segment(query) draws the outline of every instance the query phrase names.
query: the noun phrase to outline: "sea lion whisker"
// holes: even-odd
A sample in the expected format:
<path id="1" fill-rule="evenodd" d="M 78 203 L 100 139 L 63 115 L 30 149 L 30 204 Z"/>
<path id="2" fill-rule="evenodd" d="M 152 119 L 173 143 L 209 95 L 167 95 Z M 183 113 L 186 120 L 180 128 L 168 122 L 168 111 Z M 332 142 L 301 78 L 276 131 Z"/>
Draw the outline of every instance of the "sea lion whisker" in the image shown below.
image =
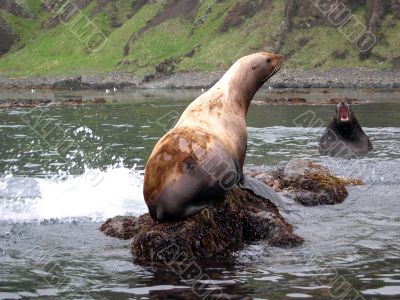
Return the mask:
<path id="1" fill-rule="evenodd" d="M 264 83 L 277 73 L 280 69 L 281 66 L 279 65 L 277 65 L 273 70 L 262 82 Z"/>

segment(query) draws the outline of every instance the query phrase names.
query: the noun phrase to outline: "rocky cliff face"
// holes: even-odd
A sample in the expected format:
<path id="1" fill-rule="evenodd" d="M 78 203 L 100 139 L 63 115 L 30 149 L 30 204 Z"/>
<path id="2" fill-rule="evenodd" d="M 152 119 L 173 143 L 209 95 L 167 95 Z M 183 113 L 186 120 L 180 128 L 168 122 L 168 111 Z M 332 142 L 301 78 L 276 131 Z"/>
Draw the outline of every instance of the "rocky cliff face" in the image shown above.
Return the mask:
<path id="1" fill-rule="evenodd" d="M 15 37 L 12 32 L 10 27 L 4 19 L 0 16 L 0 55 L 4 54 L 5 53 L 10 49 L 13 44 L 15 40 Z"/>
<path id="2" fill-rule="evenodd" d="M 29 12 L 22 6 L 15 1 L 11 0 L 0 0 L 0 10 L 6 11 L 7 12 L 13 15 L 24 18 L 32 18 L 33 16 L 34 15 Z"/>
<path id="3" fill-rule="evenodd" d="M 390 3 L 390 7 L 394 15 L 398 18 L 400 18 L 400 0 L 391 0 Z"/>
<path id="4" fill-rule="evenodd" d="M 348 9 L 353 10 L 360 6 L 365 6 L 367 11 L 366 20 L 367 29 L 373 32 L 377 31 L 386 13 L 391 13 L 400 18 L 400 0 L 393 0 L 389 1 L 381 0 L 341 0 L 339 3 Z M 330 12 L 334 12 L 337 5 L 335 1 L 331 2 L 336 4 L 332 6 L 323 2 L 287 0 L 289 9 L 287 13 L 292 21 L 297 17 L 302 18 L 309 18 L 312 24 L 310 25 L 319 25 L 323 24 L 328 25 L 332 25 L 329 21 L 328 17 Z M 327 0 L 326 3 L 330 3 Z"/>

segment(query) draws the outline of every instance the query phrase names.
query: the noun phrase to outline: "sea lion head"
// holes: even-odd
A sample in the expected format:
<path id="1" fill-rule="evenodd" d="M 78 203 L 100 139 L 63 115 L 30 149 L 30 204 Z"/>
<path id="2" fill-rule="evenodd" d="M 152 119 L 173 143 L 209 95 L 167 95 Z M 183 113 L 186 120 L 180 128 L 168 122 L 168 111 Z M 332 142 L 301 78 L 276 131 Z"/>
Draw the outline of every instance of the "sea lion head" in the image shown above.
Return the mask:
<path id="1" fill-rule="evenodd" d="M 345 103 L 346 102 L 342 102 L 338 104 L 337 103 L 334 116 L 339 124 L 348 124 L 351 122 L 353 115 L 351 110 L 349 104 Z"/>
<path id="2" fill-rule="evenodd" d="M 284 60 L 282 55 L 265 52 L 259 52 L 243 57 L 236 62 L 220 81 L 223 85 L 227 82 L 230 87 L 236 92 L 239 92 L 245 100 L 248 106 L 254 95 L 263 84 L 280 70 Z"/>
<path id="3" fill-rule="evenodd" d="M 243 59 L 249 60 L 248 65 L 252 70 L 248 70 L 248 76 L 252 76 L 257 83 L 261 86 L 266 82 L 281 69 L 284 59 L 282 55 L 265 52 L 259 52 L 261 53 L 256 53 L 248 56 Z"/>

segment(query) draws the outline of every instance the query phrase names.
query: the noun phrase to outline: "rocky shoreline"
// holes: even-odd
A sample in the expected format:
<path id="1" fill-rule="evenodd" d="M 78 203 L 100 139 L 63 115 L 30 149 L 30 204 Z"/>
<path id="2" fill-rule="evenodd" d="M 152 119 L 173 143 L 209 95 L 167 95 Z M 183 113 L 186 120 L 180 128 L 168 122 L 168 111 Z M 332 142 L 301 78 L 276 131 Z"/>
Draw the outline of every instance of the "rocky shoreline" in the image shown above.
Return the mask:
<path id="1" fill-rule="evenodd" d="M 132 73 L 116 73 L 77 76 L 73 77 L 69 76 L 51 76 L 29 77 L 23 77 L 11 78 L 0 74 L 0 89 L 43 89 L 66 90 L 105 89 L 120 88 L 161 89 L 199 89 L 211 87 L 224 73 L 223 71 L 217 71 L 215 72 L 193 72 L 177 73 L 170 75 L 145 76 L 145 79 L 137 77 Z M 321 70 L 283 70 L 273 77 L 264 87 L 283 88 L 388 88 L 395 89 L 400 88 L 400 71 L 388 71 L 377 69 L 355 68 L 337 68 L 339 69 Z"/>

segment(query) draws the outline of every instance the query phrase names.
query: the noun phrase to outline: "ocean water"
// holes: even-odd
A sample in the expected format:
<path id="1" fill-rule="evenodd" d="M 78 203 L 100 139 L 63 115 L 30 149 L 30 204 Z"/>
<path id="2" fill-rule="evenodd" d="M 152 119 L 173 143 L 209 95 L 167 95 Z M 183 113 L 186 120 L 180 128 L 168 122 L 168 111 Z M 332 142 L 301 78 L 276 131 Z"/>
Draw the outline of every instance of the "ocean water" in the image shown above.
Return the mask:
<path id="1" fill-rule="evenodd" d="M 199 264 L 203 278 L 188 278 L 167 266 L 141 266 L 133 263 L 129 250 L 129 242 L 106 237 L 98 230 L 103 220 L 118 215 L 139 215 L 147 212 L 142 193 L 144 165 L 155 143 L 174 123 L 185 108 L 201 91 L 167 92 L 157 91 L 121 92 L 107 104 L 0 110 L 0 299 L 196 299 L 241 299 L 245 297 L 259 299 L 400 299 L 400 173 L 400 101 L 398 92 L 345 90 L 324 92 L 308 90 L 306 95 L 311 99 L 334 96 L 365 97 L 368 101 L 351 107 L 375 147 L 368 155 L 353 160 L 320 156 L 318 152 L 318 140 L 333 112 L 333 105 L 280 105 L 251 107 L 247 120 L 249 135 L 246 169 L 264 170 L 284 165 L 292 159 L 308 159 L 326 166 L 338 175 L 351 176 L 364 180 L 365 186 L 349 187 L 349 197 L 342 205 L 307 208 L 284 199 L 294 213 L 283 214 L 305 240 L 304 246 L 292 249 L 270 247 L 262 242 L 246 245 L 231 261 L 209 260 Z M 51 95 L 57 99 L 69 98 L 72 92 L 62 92 Z M 7 98 L 21 98 L 21 92 L 8 92 Z"/>

